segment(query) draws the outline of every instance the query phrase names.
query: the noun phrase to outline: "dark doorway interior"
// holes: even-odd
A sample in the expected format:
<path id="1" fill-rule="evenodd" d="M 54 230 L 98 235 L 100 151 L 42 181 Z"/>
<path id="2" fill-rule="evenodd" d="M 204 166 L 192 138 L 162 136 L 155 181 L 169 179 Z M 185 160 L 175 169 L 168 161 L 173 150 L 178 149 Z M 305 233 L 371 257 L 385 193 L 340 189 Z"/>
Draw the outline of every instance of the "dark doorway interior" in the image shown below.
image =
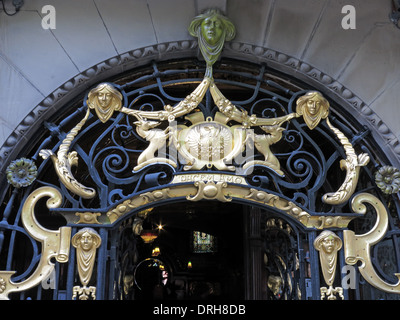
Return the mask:
<path id="1" fill-rule="evenodd" d="M 148 218 L 153 226 L 162 225 L 158 238 L 148 245 L 139 239 L 137 246 L 140 266 L 136 268 L 134 291 L 135 299 L 207 300 L 224 299 L 244 299 L 244 254 L 243 245 L 244 241 L 243 212 L 244 206 L 237 204 L 213 202 L 180 203 L 154 208 Z"/>

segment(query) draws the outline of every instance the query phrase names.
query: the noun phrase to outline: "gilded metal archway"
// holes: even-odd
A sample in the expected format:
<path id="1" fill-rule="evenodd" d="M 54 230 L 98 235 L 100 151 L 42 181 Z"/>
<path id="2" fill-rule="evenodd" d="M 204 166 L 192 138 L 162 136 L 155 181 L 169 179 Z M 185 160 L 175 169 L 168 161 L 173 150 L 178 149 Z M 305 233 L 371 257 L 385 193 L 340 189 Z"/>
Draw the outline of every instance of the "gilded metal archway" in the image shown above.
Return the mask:
<path id="1" fill-rule="evenodd" d="M 0 297 L 7 300 L 12 293 L 27 291 L 46 281 L 56 268 L 69 274 L 65 290 L 58 290 L 55 299 L 108 299 L 106 284 L 114 281 L 104 277 L 110 239 L 107 233 L 126 219 L 136 214 L 138 227 L 146 217 L 137 213 L 164 203 L 185 200 L 191 202 L 207 200 L 226 202 L 237 201 L 271 209 L 290 219 L 315 236 L 314 250 L 320 252 L 313 261 L 314 269 L 323 271 L 318 298 L 343 299 L 343 288 L 333 286 L 333 280 L 340 271 L 335 262 L 337 253 L 342 252 L 348 265 L 354 265 L 360 260 L 359 272 L 368 283 L 382 292 L 400 293 L 399 277 L 396 272 L 387 276 L 373 264 L 372 255 L 391 227 L 391 235 L 397 239 L 398 230 L 393 215 L 397 215 L 398 199 L 393 196 L 399 189 L 398 169 L 382 166 L 374 178 L 375 171 L 386 159 L 372 150 L 372 143 L 367 138 L 369 133 L 342 115 L 338 106 L 334 106 L 319 92 L 284 80 L 264 67 L 241 65 L 235 74 L 227 61 L 217 62 L 225 40 L 234 38 L 234 26 L 218 12 L 212 11 L 196 18 L 190 28 L 191 34 L 199 38 L 200 49 L 206 62 L 205 68 L 198 62 L 186 61 L 181 64 L 187 68 L 169 69 L 173 64 L 158 65 L 155 61 L 147 70 L 113 83 L 101 83 L 90 90 L 76 110 L 58 124 L 46 122 L 50 135 L 39 142 L 32 159 L 43 159 L 38 169 L 30 159 L 19 159 L 9 166 L 7 176 L 13 188 L 1 222 L 1 247 L 6 235 L 10 240 L 5 271 L 0 271 Z M 34 246 L 30 266 L 16 277 L 13 242 L 17 233 L 23 234 Z M 220 32 L 208 34 L 202 22 L 210 18 L 220 20 Z M 50 222 L 45 210 L 64 217 L 67 223 L 58 221 L 54 230 L 42 225 Z M 355 221 L 376 214 L 375 221 L 365 223 L 367 231 L 360 233 Z M 96 285 L 91 282 L 94 271 L 98 273 Z M 329 248 L 329 240 L 335 243 L 334 249 Z M 250 98 L 240 98 L 249 92 Z M 79 273 L 79 283 L 73 276 Z M 12 216 L 15 223 L 7 223 Z"/>

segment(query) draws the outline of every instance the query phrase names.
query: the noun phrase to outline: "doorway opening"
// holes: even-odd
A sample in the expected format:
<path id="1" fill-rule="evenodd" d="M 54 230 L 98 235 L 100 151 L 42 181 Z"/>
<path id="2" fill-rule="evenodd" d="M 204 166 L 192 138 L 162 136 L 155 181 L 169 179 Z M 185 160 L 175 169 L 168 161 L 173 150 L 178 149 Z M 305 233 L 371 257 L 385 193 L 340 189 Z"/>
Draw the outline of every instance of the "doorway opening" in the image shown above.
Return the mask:
<path id="1" fill-rule="evenodd" d="M 148 241 L 133 235 L 134 218 L 126 219 L 120 229 L 119 252 L 116 267 L 119 278 L 119 298 L 123 300 L 211 300 L 230 299 L 234 300 L 253 299 L 294 299 L 301 298 L 300 287 L 304 287 L 300 280 L 305 273 L 306 267 L 300 268 L 297 235 L 286 221 L 276 218 L 272 214 L 257 208 L 236 203 L 226 203 L 205 201 L 194 203 L 184 202 L 153 208 L 143 223 L 143 230 L 157 230 L 155 239 Z"/>
<path id="2" fill-rule="evenodd" d="M 125 231 L 121 234 L 120 249 L 120 287 L 125 287 L 120 298 L 137 300 L 160 299 L 171 300 L 244 299 L 244 250 L 243 207 L 239 204 L 224 204 L 217 202 L 199 202 L 194 204 L 185 202 L 154 208 L 145 220 L 143 228 L 157 228 L 157 238 L 147 243 L 141 238 L 132 236 L 132 219 L 125 221 L 122 227 Z"/>

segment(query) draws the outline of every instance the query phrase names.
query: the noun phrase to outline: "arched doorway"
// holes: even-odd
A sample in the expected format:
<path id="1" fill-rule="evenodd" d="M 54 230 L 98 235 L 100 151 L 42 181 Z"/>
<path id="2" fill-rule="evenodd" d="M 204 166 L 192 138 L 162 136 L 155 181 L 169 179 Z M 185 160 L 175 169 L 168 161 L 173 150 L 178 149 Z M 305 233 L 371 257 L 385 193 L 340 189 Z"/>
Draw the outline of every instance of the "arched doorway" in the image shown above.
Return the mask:
<path id="1" fill-rule="evenodd" d="M 4 214 L 1 233 L 1 280 L 4 288 L 0 294 L 15 299 L 33 298 L 38 299 L 109 299 L 132 298 L 131 292 L 125 293 L 123 283 L 128 280 L 139 263 L 151 257 L 148 246 L 143 246 L 143 252 L 135 252 L 137 240 L 132 232 L 133 222 L 139 213 L 154 208 L 154 217 L 163 217 L 162 208 L 186 217 L 188 205 L 200 209 L 200 203 L 206 203 L 203 217 L 194 220 L 201 225 L 208 213 L 219 206 L 223 208 L 215 216 L 225 218 L 213 221 L 207 228 L 216 227 L 221 232 L 231 216 L 247 223 L 233 225 L 237 239 L 226 234 L 214 235 L 215 230 L 189 228 L 188 221 L 184 227 L 188 254 L 196 231 L 198 240 L 209 241 L 213 235 L 218 239 L 217 248 L 226 243 L 242 248 L 239 254 L 208 255 L 219 259 L 225 258 L 220 271 L 202 272 L 199 279 L 207 284 L 209 276 L 222 277 L 227 268 L 231 274 L 242 273 L 242 279 L 229 291 L 230 280 L 223 280 L 220 292 L 229 292 L 234 298 L 255 299 L 320 299 L 324 292 L 321 288 L 338 288 L 341 284 L 341 267 L 345 265 L 348 252 L 338 249 L 334 281 L 327 283 L 314 242 L 326 228 L 342 241 L 354 237 L 348 230 L 359 236 L 374 228 L 376 213 L 385 214 L 391 231 L 374 249 L 374 270 L 378 270 L 380 278 L 372 285 L 362 280 L 353 288 L 343 289 L 342 297 L 346 299 L 376 296 L 398 297 L 390 293 L 397 262 L 397 225 L 398 199 L 384 194 L 374 182 L 375 172 L 389 162 L 366 128 L 334 101 L 330 100 L 329 122 L 323 120 L 313 129 L 295 114 L 296 102 L 313 87 L 262 65 L 223 58 L 213 66 L 216 86 L 249 120 L 279 118 L 284 122 L 283 130 L 255 128 L 255 139 L 277 139 L 267 144 L 270 153 L 257 149 L 253 157 L 262 164 L 252 166 L 252 171 L 236 171 L 244 162 L 236 163 L 233 172 L 225 163 L 208 161 L 204 166 L 186 169 L 188 163 L 179 158 L 182 154 L 172 149 L 162 149 L 157 155 L 160 162 L 139 163 L 139 158 L 152 142 L 139 134 L 128 110 L 166 112 L 169 106 L 175 106 L 203 83 L 204 64 L 195 58 L 161 63 L 154 62 L 110 80 L 113 87 L 121 96 L 121 108 L 104 120 L 87 104 L 89 92 L 47 121 L 27 155 L 29 159 L 16 161 L 10 169 L 16 183 L 5 192 L 2 207 Z M 215 129 L 221 130 L 218 139 L 233 126 L 236 118 L 223 122 L 221 114 L 229 105 L 217 106 L 210 85 L 192 112 L 205 117 L 199 122 L 185 114 L 177 118 L 177 127 L 187 133 L 196 131 L 200 123 L 207 125 L 207 134 Z M 71 165 L 79 158 L 79 166 L 61 167 L 71 169 L 68 182 L 55 174 L 54 158 L 49 151 L 42 160 L 42 150 L 77 152 L 68 154 Z M 91 237 L 94 262 L 87 261 L 78 240 Z M 347 197 L 343 202 L 331 203 L 324 200 L 325 195 L 338 195 L 337 189 Z M 344 181 L 354 181 L 347 173 L 357 173 L 357 180 L 350 192 L 340 189 Z M 364 214 L 361 205 L 353 206 L 352 196 L 361 201 L 370 201 L 372 207 Z M 171 271 L 169 276 L 176 276 L 177 259 L 162 261 Z M 91 264 L 91 278 L 80 269 L 79 263 Z M 358 158 L 356 167 L 345 166 L 343 160 Z M 247 276 L 255 270 L 261 282 L 251 282 Z M 190 298 L 189 280 L 179 279 Z M 192 275 L 199 263 L 192 258 Z M 170 123 L 164 123 L 158 133 L 168 129 Z M 213 144 L 207 139 L 208 150 L 215 151 Z M 233 138 L 244 143 L 239 131 Z M 235 203 L 242 209 L 229 212 Z M 196 153 L 188 147 L 185 156 Z M 367 193 L 375 198 L 358 197 Z M 394 257 L 387 265 L 387 256 Z M 139 222 L 146 223 L 145 215 Z M 249 205 L 257 208 L 248 211 Z M 189 260 L 182 264 L 187 268 Z"/>
<path id="2" fill-rule="evenodd" d="M 138 285 L 139 281 L 144 281 L 144 276 L 138 271 L 154 269 L 146 263 L 140 264 L 148 259 L 157 259 L 163 262 L 167 281 L 163 283 L 157 283 L 156 288 L 160 286 L 164 289 L 161 297 L 154 291 L 153 299 L 177 300 L 212 299 L 243 299 L 244 287 L 243 274 L 244 270 L 243 241 L 244 231 L 241 227 L 243 223 L 243 209 L 241 205 L 230 204 L 222 207 L 219 203 L 201 203 L 195 205 L 180 203 L 154 208 L 148 216 L 143 225 L 163 226 L 158 230 L 156 239 L 147 243 L 141 238 L 137 237 L 136 255 L 127 270 L 133 270 L 136 277 L 131 289 L 133 293 L 132 298 L 143 298 L 145 290 Z M 121 256 L 131 255 L 130 249 Z M 127 228 L 132 230 L 132 223 L 127 223 Z"/>
<path id="3" fill-rule="evenodd" d="M 157 230 L 155 239 L 150 241 L 143 239 L 138 235 L 134 236 L 135 219 L 131 218 L 124 221 L 118 229 L 119 234 L 115 264 L 119 274 L 118 299 L 171 300 L 221 300 L 225 299 L 240 300 L 246 299 L 289 300 L 309 299 L 312 295 L 310 290 L 311 276 L 307 235 L 298 224 L 276 213 L 237 203 L 224 204 L 217 202 L 200 202 L 195 205 L 191 203 L 179 203 L 154 208 L 147 216 L 143 226 Z"/>

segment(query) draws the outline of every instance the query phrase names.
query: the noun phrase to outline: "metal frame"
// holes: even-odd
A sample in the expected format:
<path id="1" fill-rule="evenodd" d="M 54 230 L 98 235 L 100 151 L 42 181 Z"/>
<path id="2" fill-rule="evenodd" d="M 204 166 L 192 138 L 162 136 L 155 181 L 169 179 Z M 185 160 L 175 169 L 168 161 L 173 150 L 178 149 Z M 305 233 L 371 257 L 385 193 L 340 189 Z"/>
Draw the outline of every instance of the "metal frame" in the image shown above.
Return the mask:
<path id="1" fill-rule="evenodd" d="M 69 110 L 62 120 L 55 118 L 44 123 L 48 134 L 36 143 L 38 148 L 25 156 L 37 162 L 37 179 L 26 187 L 10 186 L 2 201 L 3 219 L 0 224 L 0 258 L 4 265 L 0 265 L 0 270 L 18 271 L 2 278 L 6 288 L 9 280 L 13 283 L 25 282 L 34 271 L 43 254 L 40 243 L 21 223 L 24 205 L 32 193 L 40 187 L 50 187 L 60 190 L 63 201 L 59 207 L 47 209 L 43 205 L 34 215 L 45 231 L 63 227 L 70 228 L 72 237 L 85 226 L 97 230 L 103 244 L 97 249 L 97 282 L 90 284 L 96 287 L 96 299 L 116 299 L 111 284 L 117 277 L 112 266 L 117 260 L 117 229 L 120 224 L 148 208 L 184 200 L 189 192 L 197 191 L 191 180 L 186 183 L 173 183 L 173 178 L 185 172 L 181 163 L 177 168 L 163 164 L 151 165 L 136 173 L 132 173 L 132 164 L 146 146 L 146 141 L 135 132 L 131 120 L 126 114 L 116 113 L 107 123 L 103 123 L 91 113 L 86 124 L 76 136 L 70 147 L 79 155 L 79 168 L 75 174 L 88 185 L 96 189 L 98 196 L 89 200 L 72 194 L 55 176 L 50 159 L 40 160 L 39 153 L 44 148 L 57 151 L 67 134 L 82 118 L 88 108 L 85 97 L 76 104 L 66 106 Z M 285 125 L 282 141 L 271 147 L 284 168 L 285 177 L 278 176 L 273 170 L 260 166 L 250 175 L 242 176 L 248 187 L 233 184 L 228 187 L 233 196 L 232 201 L 258 207 L 269 210 L 296 230 L 300 260 L 305 256 L 299 240 L 307 236 L 312 277 L 312 299 L 320 299 L 320 287 L 325 285 L 320 275 L 320 265 L 317 251 L 313 247 L 318 234 L 324 229 L 334 230 L 343 241 L 343 231 L 349 229 L 359 233 L 372 228 L 375 221 L 364 218 L 363 213 L 352 210 L 350 201 L 337 205 L 326 204 L 321 199 L 324 194 L 336 190 L 343 181 L 344 175 L 340 168 L 339 161 L 346 156 L 345 149 L 325 121 L 311 132 L 301 120 L 293 119 Z M 267 118 L 284 116 L 294 111 L 295 100 L 306 92 L 312 89 L 303 83 L 288 79 L 264 66 L 223 59 L 214 65 L 214 76 L 216 83 L 230 99 L 233 104 L 249 112 Z M 188 59 L 177 62 L 154 63 L 115 80 L 113 84 L 122 94 L 124 106 L 130 109 L 148 108 L 157 110 L 168 104 L 173 105 L 180 101 L 200 82 L 205 69 L 197 60 Z M 377 197 L 384 205 L 389 213 L 389 229 L 384 238 L 392 241 L 393 247 L 384 252 L 394 254 L 397 271 L 400 263 L 397 222 L 399 209 L 399 201 L 395 194 L 388 195 L 383 193 L 374 182 L 376 170 L 389 163 L 384 154 L 379 151 L 367 129 L 357 125 L 357 121 L 343 111 L 334 101 L 330 101 L 331 107 L 330 122 L 344 133 L 357 151 L 367 153 L 372 161 L 360 169 L 360 177 L 355 194 L 369 193 Z M 42 281 L 47 279 L 45 275 L 36 279 L 37 292 L 30 291 L 11 294 L 12 299 L 71 299 L 74 287 L 77 283 L 76 248 L 70 246 L 68 263 L 55 262 L 55 289 L 47 291 Z M 356 289 L 344 291 L 344 298 L 398 298 L 396 294 L 385 293 L 366 284 L 360 279 Z M 372 263 L 383 280 L 391 284 L 397 280 L 392 274 L 387 274 L 380 265 L 386 258 L 380 249 L 382 242 L 372 250 Z M 276 196 L 285 206 L 292 202 L 296 208 L 311 215 L 306 224 L 281 204 L 267 204 L 262 198 L 268 195 Z M 198 107 L 206 116 L 213 116 L 217 110 L 209 91 Z M 17 259 L 18 241 L 32 246 L 31 261 Z M 132 201 L 147 193 L 154 197 L 143 205 L 123 209 L 127 201 Z M 172 187 L 178 192 L 173 196 L 165 196 L 155 199 L 156 193 Z M 229 176 L 232 172 L 222 172 L 207 168 L 193 174 L 217 174 Z M 260 197 L 243 197 L 238 195 L 250 189 L 255 189 Z M 344 250 L 338 252 L 340 269 L 346 264 Z M 119 210 L 123 213 L 110 220 L 112 211 Z M 67 224 L 62 219 L 53 217 L 58 213 L 66 218 Z M 336 270 L 336 283 L 341 279 L 340 271 Z M 339 216 L 343 223 L 331 224 Z M 368 210 L 366 216 L 374 216 L 374 210 Z M 76 213 L 81 213 L 83 220 L 78 221 Z M 303 297 L 305 292 L 305 283 L 301 282 Z M 83 221 L 87 212 L 90 220 Z M 26 238 L 19 241 L 20 234 Z"/>

